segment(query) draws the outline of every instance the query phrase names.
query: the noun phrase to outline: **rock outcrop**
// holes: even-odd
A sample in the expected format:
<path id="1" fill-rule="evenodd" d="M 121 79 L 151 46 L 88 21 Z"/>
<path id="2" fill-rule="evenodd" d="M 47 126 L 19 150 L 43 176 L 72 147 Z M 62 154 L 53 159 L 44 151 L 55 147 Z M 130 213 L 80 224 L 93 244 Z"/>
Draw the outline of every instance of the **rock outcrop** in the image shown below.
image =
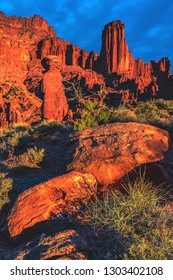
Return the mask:
<path id="1" fill-rule="evenodd" d="M 62 81 L 62 76 L 59 69 L 61 65 L 61 62 L 59 61 L 59 57 L 55 56 L 49 56 L 45 58 L 44 58 L 43 62 L 42 62 L 46 70 L 46 72 L 43 77 L 43 91 L 44 95 L 43 110 L 43 117 L 46 119 L 55 119 L 60 121 L 64 120 L 63 119 L 67 114 L 68 110 L 68 106 L 66 97 L 64 91 L 64 87 Z"/>
<path id="2" fill-rule="evenodd" d="M 55 32 L 44 19 L 37 15 L 33 17 L 23 18 L 12 16 L 6 16 L 0 12 L 0 122 L 0 127 L 8 127 L 11 123 L 20 122 L 25 122 L 29 123 L 36 122 L 44 118 L 53 118 L 61 120 L 65 117 L 70 106 L 74 115 L 76 108 L 70 104 L 70 98 L 66 100 L 62 83 L 62 79 L 67 80 L 75 79 L 82 82 L 81 84 L 84 92 L 88 89 L 96 92 L 101 85 L 106 94 L 113 93 L 121 96 L 120 100 L 127 102 L 136 102 L 141 99 L 153 98 L 158 96 L 164 98 L 171 99 L 173 96 L 173 80 L 170 69 L 170 63 L 168 59 L 164 58 L 159 61 L 153 61 L 146 63 L 141 59 L 135 60 L 132 54 L 129 50 L 125 38 L 125 25 L 119 20 L 106 25 L 102 37 L 102 46 L 100 54 L 83 50 L 56 36 Z M 48 56 L 56 56 L 58 63 L 58 67 L 52 64 L 52 68 L 46 72 L 41 62 Z M 24 97 L 21 98 L 21 92 L 24 93 Z M 109 106 L 117 105 L 113 103 Z"/>
<path id="3" fill-rule="evenodd" d="M 73 213 L 82 205 L 88 202 L 89 199 L 96 194 L 97 190 L 97 182 L 93 175 L 87 174 L 82 174 L 78 172 L 72 172 L 65 175 L 58 177 L 52 179 L 40 185 L 35 186 L 26 191 L 19 196 L 8 218 L 8 230 L 11 237 L 17 236 L 25 229 L 33 227 L 35 224 L 63 215 L 63 213 Z"/>
<path id="4" fill-rule="evenodd" d="M 126 174 L 136 167 L 145 163 L 154 162 L 163 159 L 163 154 L 168 150 L 169 142 L 169 136 L 168 132 L 149 125 L 146 125 L 134 123 L 118 123 L 114 124 L 109 124 L 94 128 L 84 130 L 70 136 L 67 148 L 67 170 L 69 171 L 74 170 L 89 173 L 95 176 L 101 188 L 103 188 L 109 185 L 114 185 Z"/>
<path id="5" fill-rule="evenodd" d="M 125 25 L 119 20 L 106 24 L 102 35 L 102 45 L 100 57 L 100 72 L 107 75 L 109 74 L 116 73 L 122 77 L 117 77 L 117 81 L 119 81 L 120 90 L 121 88 L 121 83 L 124 88 L 124 83 L 126 83 L 126 88 L 130 87 L 129 80 L 134 80 L 136 87 L 136 91 L 139 91 L 141 93 L 148 89 L 149 93 L 153 96 L 153 90 L 155 95 L 157 95 L 159 88 L 165 85 L 166 80 L 161 82 L 160 79 L 161 73 L 163 73 L 168 82 L 169 77 L 171 73 L 169 59 L 165 58 L 159 61 L 160 62 L 154 60 L 146 64 L 140 57 L 138 60 L 135 60 L 131 52 L 129 51 L 128 46 L 125 40 Z M 155 83 L 154 88 L 147 88 L 153 81 L 155 78 Z M 115 83 L 115 80 L 112 81 Z"/>
<path id="6" fill-rule="evenodd" d="M 100 58 L 100 69 L 102 73 L 106 73 L 110 74 L 115 72 L 119 74 L 121 74 L 129 70 L 131 65 L 130 66 L 130 62 L 132 64 L 134 59 L 128 49 L 128 47 L 125 41 L 125 37 L 124 32 L 125 27 L 123 23 L 119 20 L 106 25 L 102 35 L 102 46 Z"/>
<path id="7" fill-rule="evenodd" d="M 37 241 L 32 241 L 24 247 L 24 246 L 20 247 L 14 252 L 9 256 L 7 256 L 8 259 L 27 260 L 56 260 L 86 260 L 89 250 L 89 246 L 83 236 L 74 230 L 66 230 L 51 236 L 41 238 Z"/>

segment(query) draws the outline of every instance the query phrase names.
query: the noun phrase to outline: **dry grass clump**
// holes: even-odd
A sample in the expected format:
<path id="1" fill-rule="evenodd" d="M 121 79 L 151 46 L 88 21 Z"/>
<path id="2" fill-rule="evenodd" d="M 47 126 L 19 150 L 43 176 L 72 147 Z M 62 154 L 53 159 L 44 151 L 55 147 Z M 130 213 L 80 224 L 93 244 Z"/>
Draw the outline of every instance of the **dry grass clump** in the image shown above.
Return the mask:
<path id="1" fill-rule="evenodd" d="M 92 202 L 87 206 L 84 216 L 98 236 L 97 245 L 100 244 L 96 249 L 99 256 L 100 253 L 103 259 L 107 254 L 109 259 L 139 259 L 144 260 L 151 259 L 155 260 L 160 259 L 173 259 L 173 211 L 167 211 L 166 208 L 165 191 L 160 187 L 154 187 L 151 182 L 147 181 L 143 175 L 140 175 L 134 182 L 128 181 L 124 186 L 126 193 L 118 196 L 113 192 L 100 200 Z"/>

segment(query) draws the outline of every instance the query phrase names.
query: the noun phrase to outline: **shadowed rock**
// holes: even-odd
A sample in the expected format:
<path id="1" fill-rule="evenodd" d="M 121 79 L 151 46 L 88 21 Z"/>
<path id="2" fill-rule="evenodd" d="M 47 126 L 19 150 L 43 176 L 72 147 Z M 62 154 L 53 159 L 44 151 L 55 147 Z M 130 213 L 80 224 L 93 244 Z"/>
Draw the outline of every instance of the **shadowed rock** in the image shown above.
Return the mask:
<path id="1" fill-rule="evenodd" d="M 80 235 L 77 231 L 73 230 L 66 230 L 60 233 L 56 233 L 55 235 L 43 237 L 41 236 L 39 240 L 32 241 L 25 246 L 19 247 L 10 255 L 6 257 L 10 259 L 25 260 L 56 260 L 54 259 L 63 260 L 83 260 L 87 259 L 87 255 L 89 250 L 89 246 L 84 237 Z"/>

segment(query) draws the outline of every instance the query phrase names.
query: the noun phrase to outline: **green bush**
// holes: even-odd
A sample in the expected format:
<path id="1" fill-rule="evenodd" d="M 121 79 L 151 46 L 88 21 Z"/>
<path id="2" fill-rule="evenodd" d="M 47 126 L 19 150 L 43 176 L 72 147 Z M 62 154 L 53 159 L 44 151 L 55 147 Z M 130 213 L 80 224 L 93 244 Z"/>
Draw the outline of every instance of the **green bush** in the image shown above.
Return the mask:
<path id="1" fill-rule="evenodd" d="M 82 130 L 87 128 L 94 127 L 99 125 L 98 122 L 97 122 L 92 114 L 93 113 L 88 112 L 87 113 L 80 121 L 81 122 L 74 122 L 74 129 L 77 130 Z"/>
<path id="2" fill-rule="evenodd" d="M 45 150 L 43 149 L 37 149 L 35 146 L 34 148 L 30 148 L 26 150 L 28 151 L 23 154 L 19 156 L 18 161 L 18 165 L 20 165 L 30 167 L 39 167 L 39 166 L 43 160 L 45 154 Z"/>
<path id="3" fill-rule="evenodd" d="M 154 103 L 156 102 L 150 102 L 146 101 L 148 102 L 143 102 L 139 103 L 136 110 L 137 114 L 140 114 L 143 113 L 141 114 L 150 113 L 154 111 L 157 112 L 158 108 L 156 104 Z"/>
<path id="4" fill-rule="evenodd" d="M 18 148 L 18 146 L 24 137 L 27 137 L 29 134 L 27 129 L 22 127 L 23 128 L 19 128 L 20 127 L 16 128 L 13 128 L 13 129 L 6 138 L 6 141 L 8 149 L 13 148 Z"/>
<path id="5" fill-rule="evenodd" d="M 90 100 L 85 100 L 83 97 L 83 108 L 81 114 L 81 119 L 74 122 L 74 129 L 81 130 L 87 128 L 109 123 L 122 122 L 136 122 L 140 123 L 149 124 L 171 131 L 173 127 L 173 121 L 172 117 L 173 109 L 173 101 L 168 101 L 160 99 L 158 100 L 152 100 L 144 102 L 139 102 L 135 105 L 127 104 L 123 104 L 116 108 L 109 108 L 99 100 L 95 104 Z"/>
<path id="6" fill-rule="evenodd" d="M 159 99 L 157 100 L 158 99 L 154 100 L 154 101 L 156 105 L 159 109 L 173 109 L 173 100 L 167 100 Z"/>
<path id="7" fill-rule="evenodd" d="M 100 113 L 99 113 L 97 118 L 99 125 L 106 124 L 110 122 L 111 116 L 111 112 L 108 110 L 101 110 Z"/>
<path id="8" fill-rule="evenodd" d="M 10 178 L 6 178 L 6 176 L 7 174 L 3 172 L 0 172 L 0 210 L 1 210 L 3 206 L 9 202 L 9 192 L 11 191 L 12 187 L 12 179 Z"/>
<path id="9" fill-rule="evenodd" d="M 109 252 L 109 258 L 112 259 L 173 259 L 173 243 L 171 234 L 173 229 L 171 222 L 173 218 L 173 213 L 167 212 L 165 208 L 163 188 L 155 187 L 141 175 L 133 183 L 129 180 L 124 187 L 126 194 L 121 194 L 118 196 L 113 192 L 105 197 L 101 200 L 95 202 L 91 202 L 87 207 L 84 215 L 87 220 L 95 231 L 99 232 L 100 236 L 107 236 L 106 240 L 102 239 L 102 249 L 105 253 Z"/>

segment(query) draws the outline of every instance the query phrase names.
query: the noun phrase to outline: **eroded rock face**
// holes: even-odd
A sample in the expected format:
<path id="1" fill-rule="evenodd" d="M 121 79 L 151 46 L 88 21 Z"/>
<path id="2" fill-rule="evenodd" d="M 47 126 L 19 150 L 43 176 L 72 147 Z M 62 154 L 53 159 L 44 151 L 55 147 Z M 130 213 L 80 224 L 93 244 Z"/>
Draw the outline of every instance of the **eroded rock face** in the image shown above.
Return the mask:
<path id="1" fill-rule="evenodd" d="M 130 66 L 130 58 L 132 58 L 129 52 L 128 47 L 125 41 L 125 37 L 124 32 L 125 27 L 123 23 L 119 20 L 106 25 L 102 35 L 102 47 L 100 61 L 101 59 L 101 70 L 110 74 L 111 73 L 115 72 L 119 73 L 123 73 L 128 70 L 129 70 Z"/>
<path id="2" fill-rule="evenodd" d="M 67 149 L 67 171 L 76 170 L 82 172 L 86 172 L 94 175 L 101 187 L 105 187 L 109 185 L 115 185 L 119 179 L 139 165 L 146 163 L 159 161 L 164 157 L 164 153 L 168 149 L 169 143 L 169 137 L 168 132 L 152 126 L 135 123 L 118 123 L 114 124 L 109 124 L 94 128 L 84 130 L 70 136 Z"/>
<path id="3" fill-rule="evenodd" d="M 83 50 L 60 38 L 56 37 L 55 31 L 48 24 L 44 19 L 37 15 L 33 17 L 23 18 L 12 16 L 6 16 L 0 12 L 0 87 L 3 91 L 3 106 L 0 106 L 0 127 L 8 127 L 11 123 L 24 122 L 30 123 L 39 121 L 43 118 L 54 118 L 60 120 L 66 115 L 68 109 L 67 103 L 75 116 L 76 110 L 71 103 L 70 98 L 66 101 L 63 93 L 64 89 L 62 85 L 61 75 L 68 81 L 75 77 L 78 81 L 82 81 L 83 92 L 87 89 L 97 92 L 98 85 L 102 87 L 105 93 L 115 93 L 123 102 L 136 102 L 140 100 L 156 97 L 173 99 L 173 79 L 170 69 L 170 63 L 168 59 L 164 58 L 159 61 L 153 60 L 147 64 L 141 59 L 135 60 L 132 55 L 125 40 L 125 25 L 119 20 L 106 25 L 103 32 L 101 53 L 97 54 Z M 59 66 L 46 72 L 41 62 L 46 56 L 56 56 L 59 62 Z M 119 105 L 111 101 L 110 106 Z"/>
<path id="4" fill-rule="evenodd" d="M 78 172 L 72 172 L 65 175 L 58 177 L 52 179 L 40 185 L 35 186 L 26 191 L 19 196 L 8 218 L 8 230 L 11 237 L 19 235 L 24 229 L 32 227 L 36 224 L 50 219 L 65 212 L 66 213 L 72 213 L 76 211 L 82 205 L 88 202 L 89 199 L 96 194 L 97 190 L 97 182 L 93 175 L 87 174 L 82 174 Z"/>
<path id="5" fill-rule="evenodd" d="M 55 234 L 54 236 L 50 236 L 43 238 L 42 238 L 36 243 L 37 242 L 30 243 L 24 248 L 18 248 L 17 252 L 15 252 L 11 255 L 11 259 L 24 260 L 39 260 L 37 259 L 44 260 L 56 260 L 54 259 L 61 260 L 86 260 L 89 249 L 89 246 L 84 238 L 79 233 L 74 230 L 67 230 L 60 233 Z"/>
<path id="6" fill-rule="evenodd" d="M 144 63 L 144 61 L 140 58 L 135 60 L 132 54 L 129 50 L 125 38 L 125 25 L 119 20 L 106 24 L 102 34 L 102 45 L 100 57 L 100 72 L 109 76 L 109 74 L 116 73 L 121 76 L 117 76 L 113 82 L 117 81 L 119 85 L 119 89 L 129 88 L 133 93 L 142 93 L 147 92 L 151 98 L 153 95 L 153 89 L 155 95 L 158 95 L 158 91 L 162 92 L 166 84 L 169 83 L 169 78 L 171 73 L 170 68 L 170 63 L 168 59 L 164 58 L 159 61 L 154 60 L 148 63 Z M 151 88 L 152 86 L 153 78 L 155 78 L 155 87 Z M 131 88 L 132 81 L 134 81 L 136 88 Z"/>

